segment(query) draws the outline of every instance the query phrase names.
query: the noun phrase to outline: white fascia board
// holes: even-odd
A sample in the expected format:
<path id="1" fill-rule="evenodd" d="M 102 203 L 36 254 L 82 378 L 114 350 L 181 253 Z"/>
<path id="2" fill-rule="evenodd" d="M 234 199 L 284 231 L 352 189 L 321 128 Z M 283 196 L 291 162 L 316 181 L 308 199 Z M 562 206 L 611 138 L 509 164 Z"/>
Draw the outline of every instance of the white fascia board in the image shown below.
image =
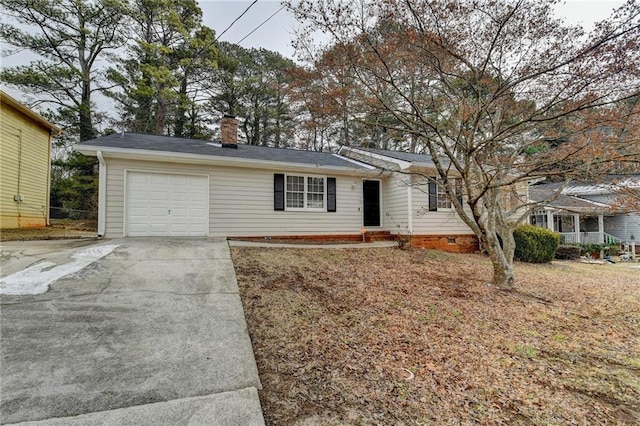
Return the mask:
<path id="1" fill-rule="evenodd" d="M 611 205 L 604 203 L 599 202 L 592 200 L 591 200 L 577 196 L 570 195 L 569 197 L 573 198 L 580 201 L 589 203 L 594 205 L 598 207 L 609 208 L 611 208 Z"/>
<path id="2" fill-rule="evenodd" d="M 374 166 L 355 160 L 339 154 L 333 153 L 331 155 L 342 160 L 347 161 L 370 170 L 375 170 L 378 169 Z"/>
<path id="3" fill-rule="evenodd" d="M 397 159 L 379 154 L 374 153 L 364 150 L 357 149 L 357 148 L 342 146 L 338 153 L 342 152 L 343 149 L 352 151 L 365 156 L 369 156 L 376 159 L 387 162 L 397 164 L 402 171 L 410 167 L 413 163 L 402 160 Z"/>
<path id="4" fill-rule="evenodd" d="M 97 151 L 101 151 L 104 158 L 111 158 L 191 164 L 197 164 L 238 167 L 296 171 L 313 172 L 329 172 L 346 175 L 366 176 L 379 174 L 379 170 L 361 170 L 338 166 L 318 165 L 274 161 L 233 157 L 194 154 L 171 152 L 108 147 L 97 147 L 79 144 L 73 149 L 85 155 L 96 156 Z"/>

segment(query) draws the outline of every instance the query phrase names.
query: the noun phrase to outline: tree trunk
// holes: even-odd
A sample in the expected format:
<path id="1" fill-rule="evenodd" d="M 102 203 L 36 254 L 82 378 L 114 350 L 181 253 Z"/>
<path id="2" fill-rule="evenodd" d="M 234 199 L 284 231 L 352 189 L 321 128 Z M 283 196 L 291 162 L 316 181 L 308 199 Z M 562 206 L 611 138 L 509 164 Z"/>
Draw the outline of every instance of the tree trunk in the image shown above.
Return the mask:
<path id="1" fill-rule="evenodd" d="M 92 119 L 91 100 L 91 83 L 89 70 L 85 70 L 83 73 L 83 78 L 81 100 L 78 111 L 80 141 L 85 141 L 93 139 L 95 136 Z"/>
<path id="2" fill-rule="evenodd" d="M 493 254 L 489 252 L 493 267 L 493 284 L 503 290 L 511 290 L 514 286 L 515 280 L 513 268 L 513 261 L 509 262 L 504 256 L 497 253 Z"/>
<path id="3" fill-rule="evenodd" d="M 491 260 L 494 273 L 492 283 L 502 290 L 510 290 L 514 287 L 515 279 L 513 265 L 513 258 L 515 247 L 515 242 L 511 230 L 506 230 L 501 233 L 501 238 L 497 234 L 489 233 L 484 239 L 483 244 Z"/>
<path id="4" fill-rule="evenodd" d="M 93 130 L 90 104 L 83 102 L 80 106 L 78 111 L 79 127 L 79 131 L 80 141 L 85 141 L 93 139 L 95 135 Z"/>
<path id="5" fill-rule="evenodd" d="M 162 96 L 158 96 L 157 103 L 155 122 L 155 135 L 164 135 L 165 101 Z"/>
<path id="6" fill-rule="evenodd" d="M 177 137 L 185 137 L 185 132 L 184 130 L 187 119 L 186 115 L 187 113 L 187 105 L 188 101 L 187 94 L 187 84 L 188 84 L 186 72 L 181 81 L 180 91 L 178 97 L 177 108 L 175 122 L 174 135 Z"/>

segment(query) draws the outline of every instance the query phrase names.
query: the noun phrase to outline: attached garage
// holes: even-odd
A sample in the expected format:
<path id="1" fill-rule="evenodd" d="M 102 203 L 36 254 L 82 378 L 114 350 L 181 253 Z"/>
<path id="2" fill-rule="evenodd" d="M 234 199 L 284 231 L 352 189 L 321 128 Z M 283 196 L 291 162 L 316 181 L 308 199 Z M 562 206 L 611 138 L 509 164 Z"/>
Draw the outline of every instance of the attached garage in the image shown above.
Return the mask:
<path id="1" fill-rule="evenodd" d="M 125 188 L 125 234 L 132 237 L 151 236 L 209 236 L 209 175 L 200 175 L 161 173 L 142 171 L 126 171 Z"/>

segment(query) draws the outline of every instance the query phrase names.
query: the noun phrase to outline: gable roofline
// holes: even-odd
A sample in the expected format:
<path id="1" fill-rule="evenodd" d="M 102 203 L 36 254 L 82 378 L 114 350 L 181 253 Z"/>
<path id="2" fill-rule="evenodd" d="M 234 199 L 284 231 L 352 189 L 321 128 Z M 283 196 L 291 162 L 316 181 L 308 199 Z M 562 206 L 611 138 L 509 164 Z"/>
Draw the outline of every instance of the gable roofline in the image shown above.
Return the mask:
<path id="1" fill-rule="evenodd" d="M 52 136 L 57 136 L 62 133 L 62 130 L 58 127 L 50 122 L 40 115 L 24 105 L 12 97 L 5 92 L 0 89 L 0 97 L 1 103 L 15 110 L 48 130 Z"/>
<path id="2" fill-rule="evenodd" d="M 358 154 L 371 157 L 375 159 L 396 164 L 401 170 L 405 170 L 412 166 L 412 163 L 402 160 L 388 156 L 375 153 L 364 149 L 351 147 L 350 146 L 342 145 L 338 151 L 338 154 L 342 155 L 343 151 L 349 152 L 353 152 Z"/>
<path id="3" fill-rule="evenodd" d="M 280 170 L 284 169 L 298 171 L 330 172 L 343 174 L 368 176 L 373 172 L 378 173 L 376 169 L 364 164 L 361 169 L 340 166 L 299 163 L 269 160 L 252 159 L 229 156 L 218 156 L 214 154 L 208 155 L 167 151 L 155 151 L 151 150 L 88 145 L 80 143 L 73 148 L 84 155 L 97 156 L 99 152 L 105 158 L 113 158 L 180 163 L 201 164 L 217 165 Z"/>
<path id="4" fill-rule="evenodd" d="M 610 182 L 594 183 L 596 182 L 577 182 L 569 184 L 562 192 L 567 195 L 585 196 L 594 195 L 612 195 L 621 190 L 628 189 L 640 189 L 640 175 L 629 175 L 627 176 L 613 176 Z M 619 180 L 615 180 L 619 177 Z"/>
<path id="5" fill-rule="evenodd" d="M 408 171 L 415 170 L 419 172 L 424 169 L 437 170 L 435 164 L 429 154 L 419 154 L 400 151 L 383 150 L 379 149 L 346 146 L 342 145 L 339 151 L 340 154 L 344 151 L 354 153 L 358 156 L 360 161 L 366 161 L 363 157 L 367 157 L 376 160 L 394 164 L 398 166 L 399 170 L 404 170 Z"/>

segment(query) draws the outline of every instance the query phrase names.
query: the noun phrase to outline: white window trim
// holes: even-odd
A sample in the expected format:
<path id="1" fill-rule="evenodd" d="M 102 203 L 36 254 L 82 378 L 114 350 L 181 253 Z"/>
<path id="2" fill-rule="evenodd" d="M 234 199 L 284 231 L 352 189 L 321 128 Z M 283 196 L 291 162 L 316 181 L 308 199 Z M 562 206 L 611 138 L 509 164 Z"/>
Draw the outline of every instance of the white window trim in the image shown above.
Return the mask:
<path id="1" fill-rule="evenodd" d="M 328 195 L 327 186 L 327 176 L 312 175 L 298 174 L 285 174 L 284 181 L 284 201 L 285 211 L 314 212 L 327 212 L 327 199 Z M 287 207 L 287 179 L 289 176 L 294 177 L 304 177 L 304 200 L 303 198 L 304 207 L 300 208 L 296 207 Z M 308 178 L 323 178 L 323 208 L 311 208 L 307 207 L 308 182 Z"/>

